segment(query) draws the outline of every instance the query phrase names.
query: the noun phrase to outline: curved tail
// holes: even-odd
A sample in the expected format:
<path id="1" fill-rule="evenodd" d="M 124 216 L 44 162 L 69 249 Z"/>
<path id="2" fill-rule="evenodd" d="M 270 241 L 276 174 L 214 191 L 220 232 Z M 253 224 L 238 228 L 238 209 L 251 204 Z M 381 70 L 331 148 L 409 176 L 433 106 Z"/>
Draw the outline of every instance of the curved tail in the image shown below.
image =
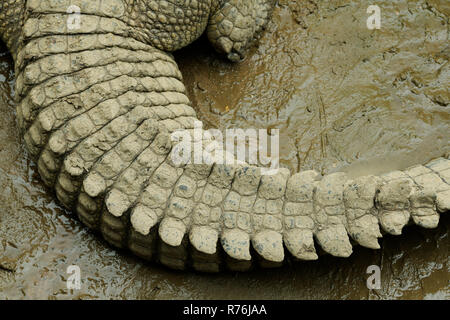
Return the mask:
<path id="1" fill-rule="evenodd" d="M 343 172 L 320 177 L 314 170 L 291 175 L 285 168 L 272 175 L 262 175 L 260 167 L 244 164 L 212 164 L 176 166 L 170 156 L 173 146 L 170 134 L 181 129 L 191 131 L 197 118 L 186 95 L 180 72 L 172 56 L 130 37 L 131 28 L 119 18 L 121 9 L 116 7 L 91 7 L 85 1 L 84 16 L 76 31 L 67 26 L 68 14 L 56 8 L 52 11 L 40 9 L 40 1 L 27 1 L 29 17 L 24 25 L 21 44 L 16 59 L 16 93 L 18 101 L 17 113 L 28 149 L 37 162 L 40 175 L 45 184 L 54 189 L 60 202 L 76 213 L 81 221 L 89 227 L 100 232 L 107 241 L 117 247 L 126 248 L 145 259 L 158 261 L 172 268 L 183 269 L 189 266 L 201 271 L 218 271 L 224 263 L 233 270 L 248 270 L 255 255 L 261 263 L 268 266 L 280 264 L 285 258 L 285 247 L 296 259 L 313 260 L 318 258 L 313 240 L 326 252 L 339 257 L 348 257 L 352 252 L 351 239 L 363 246 L 376 249 L 382 231 L 398 235 L 410 221 L 427 228 L 436 228 L 440 213 L 450 210 L 450 160 L 442 158 L 423 166 L 419 165 L 402 172 L 396 171 L 380 177 L 366 176 L 351 180 Z"/>

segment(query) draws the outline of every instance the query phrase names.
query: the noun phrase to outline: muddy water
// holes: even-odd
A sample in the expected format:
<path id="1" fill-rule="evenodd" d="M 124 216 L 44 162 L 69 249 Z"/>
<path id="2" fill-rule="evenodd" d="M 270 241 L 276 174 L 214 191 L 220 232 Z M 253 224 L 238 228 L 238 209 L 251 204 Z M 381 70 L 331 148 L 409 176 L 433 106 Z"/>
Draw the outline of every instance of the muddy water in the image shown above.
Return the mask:
<path id="1" fill-rule="evenodd" d="M 368 1 L 288 1 L 281 1 L 258 48 L 253 48 L 245 62 L 237 65 L 227 63 L 214 54 L 204 39 L 176 54 L 191 98 L 201 117 L 210 127 L 277 128 L 281 130 L 281 163 L 294 171 L 313 168 L 324 173 L 342 169 L 354 174 L 377 173 L 425 161 L 449 151 L 450 118 L 449 99 L 450 75 L 448 37 L 450 8 L 447 1 L 377 1 L 382 11 L 382 29 L 369 31 L 366 26 Z M 377 251 L 357 247 L 349 260 L 323 256 L 317 262 L 295 263 L 273 270 L 257 270 L 247 274 L 224 273 L 216 275 L 174 272 L 149 264 L 112 248 L 88 231 L 61 208 L 41 185 L 34 164 L 27 159 L 14 118 L 14 104 L 11 97 L 13 78 L 11 59 L 4 53 L 0 53 L 0 298 L 68 298 L 225 299 L 229 298 L 342 299 L 392 299 L 429 298 L 450 299 L 449 216 L 443 216 L 440 226 L 435 231 L 409 227 L 401 237 L 386 237 L 381 241 L 382 249 Z M 82 288 L 78 291 L 67 291 L 65 282 L 67 265 L 77 265 L 81 268 Z M 381 268 L 382 285 L 380 290 L 369 291 L 366 286 L 366 267 L 378 264 Z"/>

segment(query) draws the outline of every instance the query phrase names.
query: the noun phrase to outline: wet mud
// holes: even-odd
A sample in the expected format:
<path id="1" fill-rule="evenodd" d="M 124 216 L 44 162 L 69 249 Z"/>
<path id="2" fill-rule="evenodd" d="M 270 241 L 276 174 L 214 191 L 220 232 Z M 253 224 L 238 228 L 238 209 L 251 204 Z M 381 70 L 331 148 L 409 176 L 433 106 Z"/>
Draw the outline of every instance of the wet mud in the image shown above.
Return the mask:
<path id="1" fill-rule="evenodd" d="M 281 163 L 292 171 L 315 169 L 324 173 L 343 169 L 354 175 L 383 172 L 425 162 L 450 150 L 450 103 L 449 26 L 450 7 L 447 1 L 378 1 L 382 15 L 381 30 L 368 30 L 366 25 L 368 1 L 280 1 L 267 31 L 241 64 L 230 64 L 213 53 L 205 38 L 175 54 L 185 80 L 189 95 L 201 119 L 211 128 L 258 128 L 281 129 Z M 322 256 L 318 261 L 289 263 L 281 268 L 269 270 L 259 269 L 244 274 L 227 272 L 215 275 L 171 271 L 114 249 L 80 224 L 71 214 L 62 209 L 40 182 L 35 165 L 27 156 L 15 121 L 15 105 L 12 98 L 14 78 L 12 61 L 3 47 L 0 56 L 0 299 L 67 299 L 71 298 L 156 299 L 450 299 L 450 216 L 442 216 L 439 227 L 431 231 L 409 226 L 401 237 L 386 236 L 380 241 L 382 249 L 377 251 L 356 247 L 351 258 L 344 259 Z M 82 290 L 66 290 L 67 270 L 68 265 L 77 265 L 81 268 Z M 368 290 L 366 268 L 377 264 L 381 269 L 381 290 Z"/>

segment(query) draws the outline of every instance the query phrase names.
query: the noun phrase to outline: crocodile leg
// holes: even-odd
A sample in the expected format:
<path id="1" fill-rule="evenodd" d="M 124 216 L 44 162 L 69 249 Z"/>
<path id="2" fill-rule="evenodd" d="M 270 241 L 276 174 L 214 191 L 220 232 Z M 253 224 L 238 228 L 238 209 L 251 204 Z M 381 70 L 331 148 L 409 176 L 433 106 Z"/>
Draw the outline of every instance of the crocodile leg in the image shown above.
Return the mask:
<path id="1" fill-rule="evenodd" d="M 0 3 L 0 37 L 2 38 L 12 54 L 15 55 L 18 49 L 19 43 L 19 39 L 24 20 L 25 6 L 25 0 L 2 0 Z"/>
<path id="2" fill-rule="evenodd" d="M 210 41 L 216 50 L 220 53 L 225 54 L 230 61 L 239 61 L 243 59 L 246 50 L 253 41 L 254 37 L 259 35 L 269 19 L 274 4 L 274 0 L 250 0 L 246 1 L 236 0 L 231 0 L 225 2 L 215 13 L 211 18 L 207 30 L 207 34 Z"/>

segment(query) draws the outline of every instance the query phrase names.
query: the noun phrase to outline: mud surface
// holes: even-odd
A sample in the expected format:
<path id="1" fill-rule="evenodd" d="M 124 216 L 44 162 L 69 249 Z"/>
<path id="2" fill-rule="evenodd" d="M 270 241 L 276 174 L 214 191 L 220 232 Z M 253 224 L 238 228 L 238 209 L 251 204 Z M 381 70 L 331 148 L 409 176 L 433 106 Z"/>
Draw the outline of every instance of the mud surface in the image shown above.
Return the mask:
<path id="1" fill-rule="evenodd" d="M 293 171 L 313 168 L 324 173 L 343 168 L 355 174 L 377 173 L 424 162 L 449 151 L 450 131 L 450 73 L 448 44 L 450 7 L 447 1 L 377 1 L 382 11 L 382 30 L 368 30 L 366 26 L 368 1 L 295 1 L 281 0 L 266 34 L 244 62 L 237 65 L 227 63 L 214 54 L 204 38 L 176 54 L 191 98 L 202 119 L 211 127 L 280 128 L 282 137 L 282 163 Z M 50 298 L 241 299 L 406 299 L 417 298 L 450 299 L 450 216 L 442 216 L 440 226 L 435 230 L 425 230 L 414 227 L 407 228 L 401 237 L 386 237 L 381 241 L 382 249 L 375 251 L 356 247 L 349 260 L 324 256 L 315 262 L 289 264 L 280 269 L 254 271 L 246 274 L 224 273 L 216 275 L 172 272 L 113 249 L 64 211 L 41 185 L 34 164 L 30 162 L 23 147 L 16 123 L 12 92 L 13 80 L 12 63 L 6 52 L 0 54 L 0 298 Z M 80 291 L 67 291 L 65 281 L 69 264 L 81 267 L 82 287 Z M 366 286 L 366 268 L 370 265 L 381 266 L 382 286 L 380 290 L 368 290 Z"/>

